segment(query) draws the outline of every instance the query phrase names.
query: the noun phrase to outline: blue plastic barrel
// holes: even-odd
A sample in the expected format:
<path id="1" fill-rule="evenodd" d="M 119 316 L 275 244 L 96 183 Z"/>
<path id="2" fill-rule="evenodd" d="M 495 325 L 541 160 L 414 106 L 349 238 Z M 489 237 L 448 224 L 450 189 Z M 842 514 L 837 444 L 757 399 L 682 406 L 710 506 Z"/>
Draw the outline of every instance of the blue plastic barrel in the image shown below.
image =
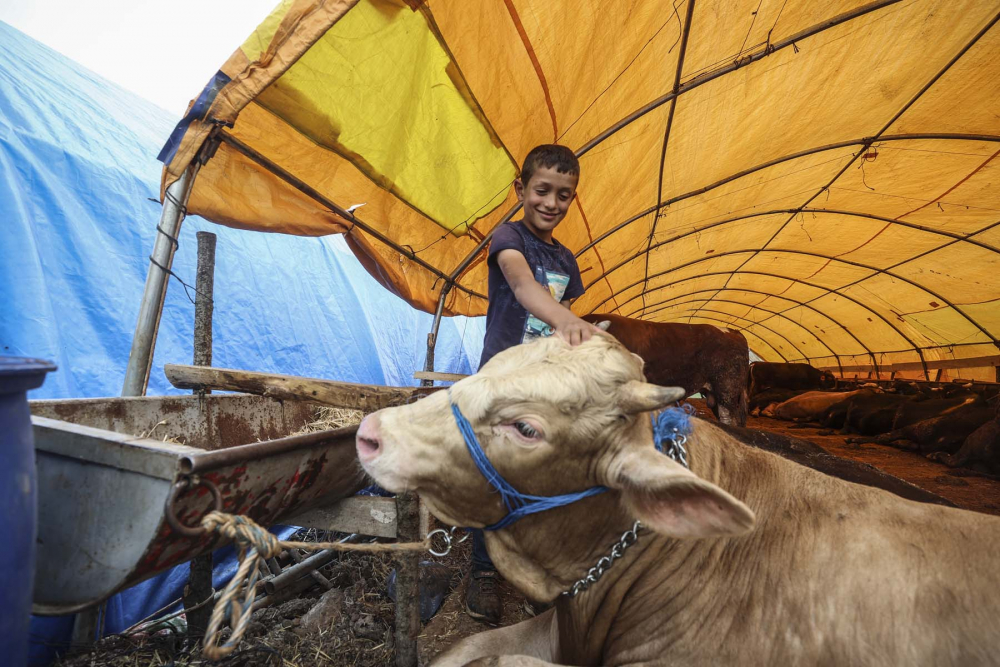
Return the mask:
<path id="1" fill-rule="evenodd" d="M 5 665 L 21 667 L 27 663 L 29 629 L 35 561 L 37 494 L 33 438 L 27 392 L 42 385 L 46 374 L 57 369 L 52 363 L 33 359 L 0 356 L 0 574 L 0 661 Z"/>

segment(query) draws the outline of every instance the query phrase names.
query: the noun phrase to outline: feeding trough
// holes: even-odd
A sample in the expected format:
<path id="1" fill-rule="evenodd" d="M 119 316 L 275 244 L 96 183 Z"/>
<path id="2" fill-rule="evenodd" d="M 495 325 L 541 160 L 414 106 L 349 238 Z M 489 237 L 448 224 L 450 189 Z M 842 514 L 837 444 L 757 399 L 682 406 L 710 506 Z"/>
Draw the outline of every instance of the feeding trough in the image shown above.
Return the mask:
<path id="1" fill-rule="evenodd" d="M 355 427 L 289 436 L 314 419 L 318 403 L 244 394 L 202 395 L 32 401 L 39 484 L 39 535 L 33 611 L 39 614 L 65 614 L 91 607 L 112 594 L 221 545 L 219 538 L 188 530 L 211 509 L 248 516 L 261 525 L 273 525 L 313 507 L 326 506 L 356 493 L 364 484 L 354 447 Z"/>

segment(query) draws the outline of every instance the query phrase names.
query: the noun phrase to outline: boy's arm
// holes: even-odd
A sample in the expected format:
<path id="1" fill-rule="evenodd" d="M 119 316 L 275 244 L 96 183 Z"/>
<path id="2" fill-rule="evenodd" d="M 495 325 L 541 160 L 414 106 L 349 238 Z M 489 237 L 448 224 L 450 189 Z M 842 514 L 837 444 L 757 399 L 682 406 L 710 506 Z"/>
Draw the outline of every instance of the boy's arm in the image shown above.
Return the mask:
<path id="1" fill-rule="evenodd" d="M 507 248 L 497 253 L 497 261 L 519 304 L 536 317 L 552 327 L 558 335 L 572 345 L 576 345 L 589 339 L 596 328 L 578 317 L 567 308 L 553 299 L 549 291 L 536 281 L 523 255 L 516 250 Z"/>

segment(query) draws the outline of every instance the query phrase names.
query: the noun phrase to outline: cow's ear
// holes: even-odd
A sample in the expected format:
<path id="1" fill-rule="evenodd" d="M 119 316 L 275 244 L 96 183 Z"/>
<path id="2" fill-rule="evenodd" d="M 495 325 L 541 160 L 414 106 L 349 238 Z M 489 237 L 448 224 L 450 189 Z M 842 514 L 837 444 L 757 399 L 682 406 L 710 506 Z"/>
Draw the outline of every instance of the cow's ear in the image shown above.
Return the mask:
<path id="1" fill-rule="evenodd" d="M 652 411 L 665 407 L 685 397 L 685 389 L 678 387 L 665 387 L 644 382 L 633 380 L 625 383 L 618 390 L 617 401 L 620 408 L 625 414 L 633 414 Z"/>
<path id="2" fill-rule="evenodd" d="M 744 504 L 717 486 L 700 478 L 660 453 L 646 449 L 623 454 L 611 485 L 621 491 L 624 501 L 631 512 L 643 525 L 657 533 L 677 538 L 700 538 L 739 535 L 752 530 L 755 519 L 753 512 Z"/>

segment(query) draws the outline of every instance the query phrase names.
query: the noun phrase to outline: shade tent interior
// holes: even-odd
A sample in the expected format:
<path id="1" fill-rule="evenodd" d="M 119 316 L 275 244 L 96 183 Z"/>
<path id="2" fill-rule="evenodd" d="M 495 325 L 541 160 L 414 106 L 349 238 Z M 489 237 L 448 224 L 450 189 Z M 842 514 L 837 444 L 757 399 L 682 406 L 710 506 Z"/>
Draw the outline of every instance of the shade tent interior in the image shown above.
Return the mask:
<path id="1" fill-rule="evenodd" d="M 187 209 L 224 226 L 301 235 L 344 234 L 352 251 L 379 282 L 421 311 L 480 316 L 486 309 L 486 247 L 497 224 L 518 215 L 512 184 L 523 156 L 536 144 L 558 142 L 575 149 L 583 166 L 578 195 L 556 236 L 577 255 L 587 292 L 574 306 L 576 313 L 611 312 L 651 321 L 705 323 L 741 330 L 763 360 L 811 363 L 844 374 L 881 372 L 928 379 L 945 370 L 949 376 L 994 381 L 1000 361 L 1000 185 L 1000 10 L 994 2 L 914 0 L 812 2 L 805 0 L 558 2 L 535 0 L 482 0 L 474 12 L 457 0 L 285 0 L 236 51 L 192 106 L 162 151 L 164 188 L 200 158 Z"/>

